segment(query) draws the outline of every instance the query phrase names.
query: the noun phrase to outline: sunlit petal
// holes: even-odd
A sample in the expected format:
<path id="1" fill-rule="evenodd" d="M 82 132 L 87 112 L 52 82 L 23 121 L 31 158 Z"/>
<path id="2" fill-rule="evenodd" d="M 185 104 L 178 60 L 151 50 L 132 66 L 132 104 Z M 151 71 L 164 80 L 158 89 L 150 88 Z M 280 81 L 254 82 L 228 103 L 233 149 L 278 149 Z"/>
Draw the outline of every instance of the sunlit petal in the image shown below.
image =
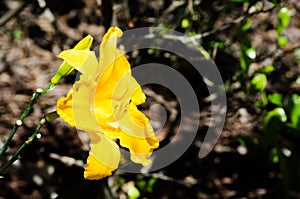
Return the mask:
<path id="1" fill-rule="evenodd" d="M 130 89 L 128 90 L 134 91 L 131 94 L 131 98 L 132 102 L 136 105 L 139 105 L 145 102 L 146 101 L 146 97 L 141 88 L 141 87 L 135 79 L 136 78 L 131 77 Z"/>
<path id="2" fill-rule="evenodd" d="M 68 93 L 66 97 L 61 97 L 57 102 L 56 108 L 57 112 L 62 119 L 69 124 L 69 125 L 74 127 L 75 125 L 73 113 L 73 89 L 71 89 Z"/>
<path id="3" fill-rule="evenodd" d="M 73 89 L 73 110 L 74 120 L 76 128 L 87 131 L 101 131 L 101 129 L 98 124 L 97 121 L 96 116 L 93 111 L 92 107 L 93 101 L 93 94 L 95 89 L 96 83 L 84 74 L 82 74 L 79 81 L 74 84 Z"/>
<path id="4" fill-rule="evenodd" d="M 85 168 L 84 176 L 86 179 L 93 180 L 97 180 L 107 176 L 110 176 L 112 173 L 118 166 L 120 159 L 120 153 L 118 145 L 116 143 L 109 139 L 104 135 L 100 133 L 98 134 L 93 136 L 94 138 L 91 139 L 91 143 L 90 145 L 91 147 Z M 96 135 L 97 136 L 99 136 L 97 140 L 95 140 Z"/>
<path id="5" fill-rule="evenodd" d="M 153 129 L 150 125 L 148 120 L 144 114 L 138 110 L 134 104 L 130 104 L 129 114 L 125 114 L 125 116 L 119 121 L 122 131 L 119 136 L 120 142 L 121 145 L 129 149 L 131 154 L 131 158 L 134 162 L 143 164 L 145 166 L 151 163 L 151 161 L 147 159 L 152 153 L 153 150 L 158 147 L 159 141 L 155 135 Z"/>

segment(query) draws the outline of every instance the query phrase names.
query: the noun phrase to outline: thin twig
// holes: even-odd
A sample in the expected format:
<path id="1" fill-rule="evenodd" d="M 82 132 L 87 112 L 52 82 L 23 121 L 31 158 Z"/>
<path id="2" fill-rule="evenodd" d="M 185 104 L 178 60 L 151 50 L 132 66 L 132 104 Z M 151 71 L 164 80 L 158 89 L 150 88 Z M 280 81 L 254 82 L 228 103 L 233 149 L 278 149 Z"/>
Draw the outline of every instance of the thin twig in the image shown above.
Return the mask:
<path id="1" fill-rule="evenodd" d="M 59 117 L 59 116 L 56 111 L 48 113 L 47 113 L 40 121 L 38 126 L 36 128 L 34 132 L 23 144 L 15 153 L 9 160 L 9 161 L 4 164 L 0 169 L 0 175 L 2 175 L 7 169 L 9 167 L 18 159 L 20 159 L 20 155 L 25 148 L 27 146 L 33 142 L 37 137 L 38 139 L 39 131 L 43 125 L 47 122 L 51 122 Z"/>
<path id="2" fill-rule="evenodd" d="M 0 26 L 2 26 L 16 15 L 22 10 L 24 9 L 27 3 L 26 1 L 21 1 L 23 2 L 20 2 L 18 6 L 14 9 L 9 11 L 0 18 Z"/>
<path id="3" fill-rule="evenodd" d="M 32 110 L 34 105 L 40 97 L 49 91 L 54 86 L 53 84 L 49 84 L 46 88 L 42 90 L 43 89 L 37 89 L 37 90 L 34 94 L 29 104 L 24 111 L 20 117 L 16 122 L 13 127 L 7 139 L 4 143 L 3 147 L 1 148 L 0 155 L 0 160 L 7 149 L 8 147 L 8 146 L 14 135 L 18 129 L 23 123 L 24 120 L 31 111 Z"/>
<path id="4" fill-rule="evenodd" d="M 30 136 L 16 152 L 10 159 L 9 161 L 0 168 L 0 175 L 2 175 L 7 169 L 9 167 L 18 159 L 20 158 L 20 155 L 27 145 L 31 144 L 33 140 L 37 138 L 39 130 L 40 130 L 43 125 L 46 121 L 44 117 L 40 122 L 39 124 L 32 135 Z"/>

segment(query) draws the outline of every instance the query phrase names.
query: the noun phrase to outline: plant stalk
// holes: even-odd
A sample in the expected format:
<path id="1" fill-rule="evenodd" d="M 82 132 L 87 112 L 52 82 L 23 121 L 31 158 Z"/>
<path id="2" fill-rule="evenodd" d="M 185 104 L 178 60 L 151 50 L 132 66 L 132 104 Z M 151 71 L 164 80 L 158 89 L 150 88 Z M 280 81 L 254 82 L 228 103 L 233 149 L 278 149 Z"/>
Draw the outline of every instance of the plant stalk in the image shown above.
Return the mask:
<path id="1" fill-rule="evenodd" d="M 46 93 L 54 87 L 54 86 L 55 85 L 50 83 L 46 88 L 42 90 L 36 89 L 38 90 L 34 93 L 32 98 L 29 104 L 24 111 L 20 117 L 16 122 L 13 127 L 7 139 L 4 143 L 2 149 L 1 147 L 0 156 L 0 160 L 7 149 L 8 147 L 8 146 L 14 135 L 18 129 L 22 124 L 24 120 L 33 108 L 34 105 L 40 97 Z"/>

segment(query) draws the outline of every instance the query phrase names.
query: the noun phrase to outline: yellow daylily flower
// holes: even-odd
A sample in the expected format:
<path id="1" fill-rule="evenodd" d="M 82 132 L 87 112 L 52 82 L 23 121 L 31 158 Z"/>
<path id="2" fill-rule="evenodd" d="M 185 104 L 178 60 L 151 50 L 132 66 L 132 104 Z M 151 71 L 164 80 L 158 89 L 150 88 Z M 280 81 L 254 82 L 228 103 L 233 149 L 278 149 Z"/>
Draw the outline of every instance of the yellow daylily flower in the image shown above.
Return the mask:
<path id="1" fill-rule="evenodd" d="M 137 105 L 144 103 L 146 98 L 140 86 L 131 74 L 130 65 L 126 58 L 117 47 L 117 38 L 122 36 L 122 32 L 119 28 L 115 27 L 109 29 L 103 38 L 100 48 L 100 57 L 98 61 L 94 52 L 87 49 L 81 50 L 75 49 L 65 50 L 57 56 L 81 72 L 80 80 L 75 83 L 69 92 L 66 97 L 60 98 L 57 102 L 57 113 L 70 125 L 87 132 L 90 139 L 90 147 L 91 147 L 85 168 L 84 177 L 91 180 L 100 179 L 111 174 L 118 166 L 120 159 L 120 151 L 118 146 L 113 140 L 120 139 L 120 145 L 129 149 L 132 161 L 146 166 L 152 163 L 148 158 L 159 145 L 159 141 L 154 132 L 146 116 L 137 109 Z"/>

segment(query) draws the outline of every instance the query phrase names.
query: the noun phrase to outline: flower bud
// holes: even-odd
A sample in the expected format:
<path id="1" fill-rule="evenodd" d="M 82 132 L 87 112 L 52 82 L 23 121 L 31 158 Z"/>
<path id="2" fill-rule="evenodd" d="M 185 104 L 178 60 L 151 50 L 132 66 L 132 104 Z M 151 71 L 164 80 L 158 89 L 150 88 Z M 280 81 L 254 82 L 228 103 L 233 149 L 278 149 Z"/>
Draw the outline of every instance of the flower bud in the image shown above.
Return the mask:
<path id="1" fill-rule="evenodd" d="M 52 78 L 50 82 L 54 85 L 58 84 L 61 79 L 71 73 L 74 69 L 72 66 L 65 61 L 63 61 L 63 62 L 58 69 L 56 73 Z M 93 39 L 90 35 L 88 35 L 77 43 L 73 49 L 78 50 L 85 50 L 90 48 L 92 43 Z"/>

